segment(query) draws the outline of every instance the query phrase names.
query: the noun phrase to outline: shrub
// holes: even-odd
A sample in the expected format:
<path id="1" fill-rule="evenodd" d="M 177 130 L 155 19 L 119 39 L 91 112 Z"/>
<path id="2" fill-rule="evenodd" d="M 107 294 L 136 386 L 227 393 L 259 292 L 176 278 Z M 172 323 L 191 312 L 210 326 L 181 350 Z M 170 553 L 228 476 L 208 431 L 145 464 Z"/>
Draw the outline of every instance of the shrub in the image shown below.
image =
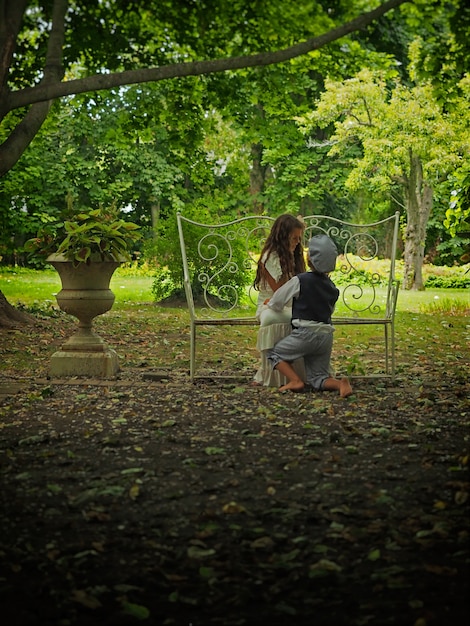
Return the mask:
<path id="1" fill-rule="evenodd" d="M 177 295 L 178 291 L 182 291 L 182 288 L 175 285 L 172 274 L 167 266 L 157 268 L 154 273 L 155 278 L 152 284 L 152 292 L 154 301 L 159 302 L 173 295 Z"/>
<path id="2" fill-rule="evenodd" d="M 54 222 L 49 221 L 38 230 L 37 236 L 27 241 L 24 246 L 24 250 L 32 255 L 36 254 L 46 259 L 52 253 L 63 255 L 66 259 L 75 263 L 89 263 L 92 254 L 97 254 L 103 259 L 123 259 L 130 260 L 134 243 L 141 237 L 138 225 L 124 220 L 120 216 L 120 210 L 113 204 L 109 207 L 94 209 L 83 209 L 68 219 Z M 72 211 L 71 198 L 67 208 L 69 215 Z"/>
<path id="3" fill-rule="evenodd" d="M 124 263 L 115 271 L 117 276 L 147 277 L 151 277 L 155 276 L 158 269 L 152 264 L 147 261 L 134 260 L 130 262 Z"/>
<path id="4" fill-rule="evenodd" d="M 388 282 L 388 276 L 384 274 L 383 275 L 378 272 L 368 272 L 364 270 L 354 270 L 346 274 L 340 271 L 336 271 L 332 273 L 331 277 L 334 283 L 339 286 L 346 286 L 350 284 L 361 286 L 365 286 L 374 284 L 377 286 L 387 286 Z"/>
<path id="5" fill-rule="evenodd" d="M 456 273 L 453 275 L 429 275 L 425 281 L 425 288 L 459 289 L 470 288 L 470 272 L 467 273 L 462 275 Z"/>
<path id="6" fill-rule="evenodd" d="M 377 286 L 387 286 L 389 275 L 390 261 L 377 259 L 365 261 L 352 255 L 348 255 L 348 263 L 343 262 L 341 255 L 338 259 L 336 271 L 332 273 L 331 277 L 335 284 L 342 286 L 352 284 L 363 286 L 374 284 Z M 345 272 L 341 271 L 343 264 L 345 269 L 349 269 L 349 262 L 352 266 L 351 271 Z"/>
<path id="7" fill-rule="evenodd" d="M 233 240 L 227 237 L 208 234 L 201 240 L 201 230 L 188 223 L 185 236 L 187 249 L 197 251 L 188 261 L 193 293 L 196 300 L 204 305 L 203 296 L 225 309 L 229 309 L 234 302 L 245 304 L 247 287 L 253 282 L 254 274 L 248 267 L 245 271 L 234 271 L 235 266 L 242 270 L 246 267 L 247 251 L 242 241 Z M 181 295 L 183 291 L 183 277 L 182 262 L 176 220 L 167 220 L 159 225 L 158 237 L 155 242 L 149 242 L 146 247 L 146 255 L 157 259 L 162 265 L 156 276 L 152 290 L 156 301 L 172 295 Z M 197 212 L 194 207 L 186 207 L 186 215 L 198 221 L 215 222 L 215 218 L 200 208 Z M 254 249 L 259 250 L 261 243 L 257 241 Z M 227 246 L 231 247 L 231 255 L 227 254 Z"/>

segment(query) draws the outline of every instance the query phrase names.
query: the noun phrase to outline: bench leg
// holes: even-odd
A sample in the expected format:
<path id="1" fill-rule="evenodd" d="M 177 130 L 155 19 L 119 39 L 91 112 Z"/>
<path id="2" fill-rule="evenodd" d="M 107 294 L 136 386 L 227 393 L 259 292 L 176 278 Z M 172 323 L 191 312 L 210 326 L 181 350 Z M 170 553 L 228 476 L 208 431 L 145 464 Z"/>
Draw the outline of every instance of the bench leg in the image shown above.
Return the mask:
<path id="1" fill-rule="evenodd" d="M 389 339 L 388 326 L 386 323 L 384 326 L 385 352 L 385 372 L 388 376 L 389 372 Z"/>
<path id="2" fill-rule="evenodd" d="M 196 327 L 193 321 L 191 321 L 190 326 L 190 380 L 193 381 L 195 373 L 195 367 L 196 345 Z"/>
<path id="3" fill-rule="evenodd" d="M 388 324 L 385 325 L 385 364 L 386 374 L 391 376 L 392 381 L 394 380 L 395 372 L 395 347 L 394 324 L 392 319 L 389 330 Z"/>

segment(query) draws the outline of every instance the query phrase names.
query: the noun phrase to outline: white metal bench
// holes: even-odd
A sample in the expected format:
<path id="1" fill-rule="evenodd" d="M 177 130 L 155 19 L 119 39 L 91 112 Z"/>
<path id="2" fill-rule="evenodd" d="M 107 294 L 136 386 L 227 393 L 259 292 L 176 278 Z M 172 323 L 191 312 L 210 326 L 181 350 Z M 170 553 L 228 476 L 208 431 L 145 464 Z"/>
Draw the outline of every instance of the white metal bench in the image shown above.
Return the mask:
<path id="1" fill-rule="evenodd" d="M 258 293 L 252 288 L 259 253 L 275 219 L 268 216 L 249 216 L 223 223 L 199 223 L 178 213 L 177 221 L 182 258 L 184 287 L 190 316 L 190 378 L 194 380 L 196 369 L 197 328 L 202 327 L 236 325 L 256 325 L 255 308 Z M 315 215 L 302 217 L 306 224 L 304 244 L 315 234 L 325 233 L 335 241 L 339 252 L 337 267 L 332 277 L 341 291 L 333 319 L 333 325 L 379 324 L 384 327 L 384 367 L 381 375 L 395 377 L 395 316 L 399 282 L 394 276 L 399 224 L 399 212 L 387 218 L 370 224 L 353 224 L 329 216 Z M 377 259 L 386 264 L 386 281 L 377 271 Z"/>

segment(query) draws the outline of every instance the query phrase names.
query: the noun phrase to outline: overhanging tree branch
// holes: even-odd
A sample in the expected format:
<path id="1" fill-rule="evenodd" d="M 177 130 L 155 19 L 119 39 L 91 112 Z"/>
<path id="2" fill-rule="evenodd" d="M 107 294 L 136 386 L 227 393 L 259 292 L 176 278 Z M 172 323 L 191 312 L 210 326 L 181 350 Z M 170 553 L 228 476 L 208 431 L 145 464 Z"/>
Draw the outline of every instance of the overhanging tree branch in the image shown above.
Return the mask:
<path id="1" fill-rule="evenodd" d="M 0 25 L 0 45 L 8 45 L 9 53 L 0 50 L 0 61 L 4 63 L 4 82 L 0 84 L 0 120 L 13 110 L 29 106 L 29 109 L 0 147 L 0 177 L 6 174 L 16 163 L 36 135 L 47 116 L 51 104 L 55 99 L 82 93 L 100 91 L 133 84 L 139 84 L 189 76 L 195 76 L 244 68 L 270 65 L 284 62 L 322 47 L 353 32 L 363 28 L 389 11 L 411 0 L 389 0 L 370 12 L 362 14 L 353 20 L 317 37 L 281 50 L 229 58 L 171 64 L 160 67 L 94 75 L 76 80 L 63 81 L 62 60 L 66 11 L 68 6 L 68 0 L 54 0 L 52 21 L 42 81 L 37 85 L 14 91 L 8 89 L 6 79 L 13 53 L 12 45 L 18 33 L 20 13 L 24 13 L 27 0 L 0 0 L 0 18 L 6 17 Z"/>
<path id="2" fill-rule="evenodd" d="M 43 84 L 9 93 L 8 101 L 8 109 L 13 110 L 33 103 L 86 92 L 103 90 L 125 85 L 150 82 L 155 82 L 167 79 L 190 76 L 194 76 L 244 68 L 270 65 L 284 62 L 318 49 L 351 33 L 363 28 L 389 11 L 411 0 L 389 0 L 377 8 L 361 15 L 349 22 L 321 35 L 278 51 L 220 59 L 173 64 L 160 67 L 126 71 L 117 73 L 99 74 L 84 78 L 52 84 Z"/>

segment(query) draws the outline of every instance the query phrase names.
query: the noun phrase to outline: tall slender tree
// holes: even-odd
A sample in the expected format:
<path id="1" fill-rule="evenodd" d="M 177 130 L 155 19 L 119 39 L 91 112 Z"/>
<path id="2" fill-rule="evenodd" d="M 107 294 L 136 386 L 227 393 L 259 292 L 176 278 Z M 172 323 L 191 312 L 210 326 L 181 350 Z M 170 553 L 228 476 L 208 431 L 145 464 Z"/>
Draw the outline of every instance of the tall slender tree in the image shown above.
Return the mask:
<path id="1" fill-rule="evenodd" d="M 342 83 L 328 81 L 316 108 L 301 120 L 306 133 L 314 132 L 317 126 L 323 127 L 334 126 L 329 138 L 329 156 L 346 155 L 352 146 L 360 146 L 362 156 L 352 159 L 346 185 L 354 189 L 365 188 L 377 193 L 390 192 L 398 186 L 404 199 L 406 215 L 404 260 L 405 264 L 404 288 L 420 290 L 424 288 L 422 272 L 427 225 L 433 206 L 434 195 L 437 187 L 446 182 L 450 174 L 459 167 L 470 150 L 470 114 L 468 110 L 468 95 L 464 96 L 451 112 L 445 112 L 435 99 L 430 85 L 409 88 L 398 80 L 395 71 L 380 75 L 363 69 L 356 77 Z M 463 91 L 468 82 L 464 80 Z"/>

